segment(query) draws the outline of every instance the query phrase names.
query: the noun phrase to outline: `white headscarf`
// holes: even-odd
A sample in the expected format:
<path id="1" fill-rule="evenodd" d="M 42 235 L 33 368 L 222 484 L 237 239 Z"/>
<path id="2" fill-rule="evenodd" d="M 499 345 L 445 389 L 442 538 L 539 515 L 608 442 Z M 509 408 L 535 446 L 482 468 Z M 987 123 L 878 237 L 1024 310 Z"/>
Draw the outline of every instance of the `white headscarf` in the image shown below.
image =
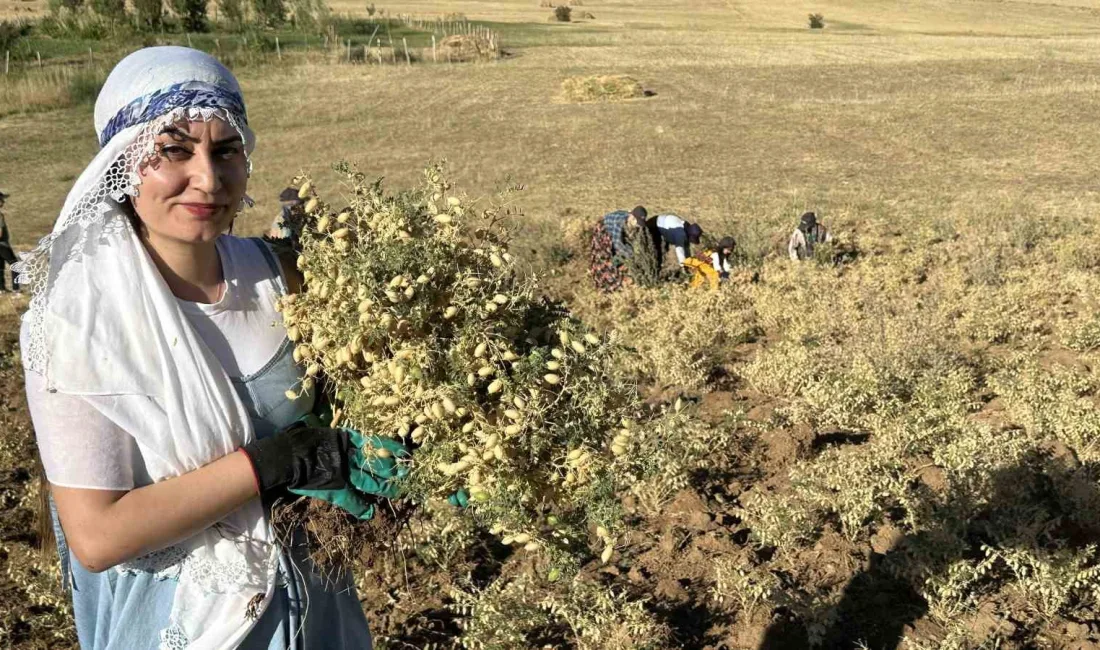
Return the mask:
<path id="1" fill-rule="evenodd" d="M 17 269 L 32 286 L 31 304 L 24 320 L 26 346 L 22 352 L 26 368 L 45 377 L 49 389 L 81 397 L 157 456 L 146 463 L 154 482 L 175 477 L 225 456 L 254 438 L 251 422 L 224 369 L 194 331 L 118 203 L 139 191 L 138 165 L 154 152 L 154 140 L 166 124 L 180 119 L 199 120 L 222 119 L 239 131 L 250 154 L 254 145 L 238 83 L 228 69 L 207 54 L 183 47 L 154 47 L 135 52 L 120 62 L 110 74 L 95 104 L 95 125 L 102 149 L 73 186 L 53 230 Z M 279 553 L 258 498 L 194 537 L 118 568 L 123 571 L 150 570 L 179 579 L 168 627 L 162 633 L 162 650 L 236 648 L 272 597 Z"/>

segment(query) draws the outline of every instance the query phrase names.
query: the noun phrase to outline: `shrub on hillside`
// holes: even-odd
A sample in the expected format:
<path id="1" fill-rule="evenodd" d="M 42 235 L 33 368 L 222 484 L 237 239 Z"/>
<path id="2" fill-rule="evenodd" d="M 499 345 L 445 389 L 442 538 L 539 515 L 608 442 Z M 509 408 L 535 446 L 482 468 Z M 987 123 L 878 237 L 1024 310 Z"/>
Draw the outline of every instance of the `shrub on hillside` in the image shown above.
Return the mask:
<path id="1" fill-rule="evenodd" d="M 244 27 L 246 9 L 245 0 L 221 0 L 218 4 L 221 15 L 224 20 L 229 27 L 234 30 L 240 30 Z"/>
<path id="2" fill-rule="evenodd" d="M 179 18 L 182 26 L 185 31 L 192 32 L 203 32 L 207 30 L 207 8 L 208 0 L 171 0 L 171 4 L 173 11 Z"/>
<path id="3" fill-rule="evenodd" d="M 568 6 L 563 5 L 554 8 L 553 16 L 556 21 L 561 22 L 571 22 L 572 9 Z"/>
<path id="4" fill-rule="evenodd" d="M 5 20 L 0 22 L 0 50 L 7 51 L 13 49 L 16 42 L 30 33 L 31 28 L 30 24 L 21 20 Z"/>
<path id="5" fill-rule="evenodd" d="M 328 20 L 330 12 L 324 0 L 288 0 L 288 19 L 292 26 L 298 29 L 313 29 L 318 28 Z"/>
<path id="6" fill-rule="evenodd" d="M 814 13 L 809 15 L 809 25 L 811 29 L 823 29 L 825 26 L 824 16 L 819 13 Z"/>
<path id="7" fill-rule="evenodd" d="M 285 0 L 252 0 L 252 4 L 255 18 L 258 24 L 267 27 L 275 27 L 281 25 L 286 21 L 287 11 Z"/>
<path id="8" fill-rule="evenodd" d="M 95 13 L 104 18 L 118 22 L 123 22 L 126 18 L 126 11 L 125 0 L 91 0 L 90 6 Z"/>
<path id="9" fill-rule="evenodd" d="M 78 9 L 82 6 L 84 0 L 48 0 L 48 6 L 52 14 L 56 14 L 62 10 L 70 10 L 70 11 Z"/>
<path id="10" fill-rule="evenodd" d="M 159 31 L 163 28 L 164 20 L 163 0 L 133 0 L 133 4 L 134 16 L 137 28 L 142 31 Z"/>

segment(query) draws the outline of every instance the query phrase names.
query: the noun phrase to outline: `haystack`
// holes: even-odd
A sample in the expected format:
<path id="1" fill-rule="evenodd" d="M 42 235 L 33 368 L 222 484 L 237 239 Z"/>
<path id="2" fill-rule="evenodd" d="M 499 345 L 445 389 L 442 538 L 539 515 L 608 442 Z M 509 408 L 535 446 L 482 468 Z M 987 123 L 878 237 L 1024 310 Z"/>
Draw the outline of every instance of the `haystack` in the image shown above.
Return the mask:
<path id="1" fill-rule="evenodd" d="M 493 59 L 500 56 L 500 51 L 491 40 L 483 36 L 456 34 L 442 38 L 439 44 L 440 51 L 439 55 L 441 60 L 457 62 Z"/>
<path id="2" fill-rule="evenodd" d="M 641 84 L 634 78 L 624 75 L 592 75 L 586 76 L 571 77 L 562 82 L 563 95 L 566 100 L 572 102 L 616 101 L 645 97 L 645 92 Z"/>

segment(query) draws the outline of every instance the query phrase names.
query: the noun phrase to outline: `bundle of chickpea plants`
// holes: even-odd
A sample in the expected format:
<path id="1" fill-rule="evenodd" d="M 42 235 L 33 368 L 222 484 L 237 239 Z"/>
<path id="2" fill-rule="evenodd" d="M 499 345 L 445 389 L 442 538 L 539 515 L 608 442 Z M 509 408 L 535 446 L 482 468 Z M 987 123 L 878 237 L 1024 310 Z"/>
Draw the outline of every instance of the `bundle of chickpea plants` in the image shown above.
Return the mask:
<path id="1" fill-rule="evenodd" d="M 347 179 L 342 206 L 324 200 L 307 177 L 294 179 L 305 204 L 294 226 L 304 289 L 279 301 L 297 361 L 307 368 L 302 390 L 312 388 L 313 377 L 324 376 L 334 395 L 340 425 L 400 441 L 412 450 L 397 502 L 411 506 L 412 518 L 399 533 L 422 553 L 443 555 L 485 531 L 530 560 L 525 580 L 562 586 L 577 578 L 584 564 L 610 561 L 625 525 L 623 495 L 654 508 L 686 484 L 690 465 L 706 453 L 705 427 L 680 407 L 642 408 L 635 386 L 616 367 L 616 343 L 595 334 L 561 308 L 537 297 L 535 282 L 520 272 L 506 242 L 510 210 L 500 201 L 479 212 L 445 180 L 442 165 L 430 165 L 419 188 L 391 194 L 346 164 L 335 166 Z M 660 632 L 637 610 L 627 619 L 638 642 L 614 647 L 652 647 Z M 382 507 L 374 517 L 394 517 L 395 509 Z M 498 585 L 485 592 L 497 600 L 505 587 Z M 465 506 L 454 506 L 456 493 L 469 497 Z M 535 603 L 537 609 L 554 610 L 554 603 Z M 390 452 L 380 448 L 368 451 L 385 458 Z M 580 635 L 600 635 L 598 627 Z"/>

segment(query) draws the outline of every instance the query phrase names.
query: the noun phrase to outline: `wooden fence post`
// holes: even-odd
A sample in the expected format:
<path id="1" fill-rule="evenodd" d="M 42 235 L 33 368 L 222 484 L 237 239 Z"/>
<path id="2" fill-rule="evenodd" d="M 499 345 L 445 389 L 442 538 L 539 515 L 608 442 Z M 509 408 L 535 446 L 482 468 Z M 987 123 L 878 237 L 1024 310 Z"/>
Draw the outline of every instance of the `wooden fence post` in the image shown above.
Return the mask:
<path id="1" fill-rule="evenodd" d="M 402 37 L 403 47 L 407 65 L 411 65 L 411 60 L 409 52 L 407 45 L 407 39 L 404 37 Z"/>
<path id="2" fill-rule="evenodd" d="M 5 60 L 4 73 L 6 77 L 9 74 L 10 66 L 10 50 L 5 50 Z"/>
<path id="3" fill-rule="evenodd" d="M 432 39 L 432 46 L 433 64 L 438 62 L 437 58 L 436 39 L 434 32 L 431 37 Z"/>
<path id="4" fill-rule="evenodd" d="M 278 36 L 275 37 L 275 42 L 277 54 L 277 58 L 281 61 L 281 51 L 280 42 Z"/>
<path id="5" fill-rule="evenodd" d="M 370 39 L 368 41 L 368 47 L 372 45 L 374 37 L 376 36 L 379 29 L 379 25 L 376 24 L 374 29 L 372 32 Z"/>

